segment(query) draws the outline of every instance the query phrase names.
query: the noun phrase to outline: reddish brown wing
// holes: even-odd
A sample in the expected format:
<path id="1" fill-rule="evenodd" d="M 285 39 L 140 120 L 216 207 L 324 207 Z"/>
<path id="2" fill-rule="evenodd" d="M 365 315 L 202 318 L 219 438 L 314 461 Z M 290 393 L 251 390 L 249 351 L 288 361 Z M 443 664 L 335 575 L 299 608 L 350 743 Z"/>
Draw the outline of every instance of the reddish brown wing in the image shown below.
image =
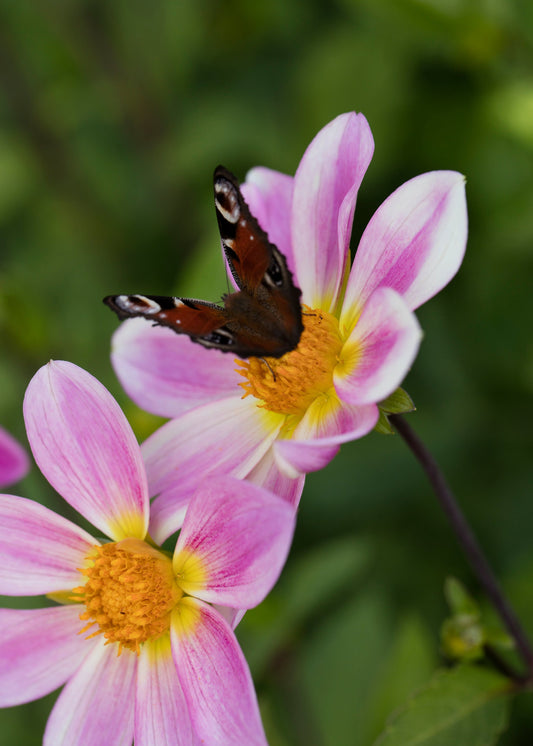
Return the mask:
<path id="1" fill-rule="evenodd" d="M 108 296 L 103 300 L 121 319 L 143 317 L 157 325 L 167 326 L 177 333 L 186 334 L 195 342 L 243 357 L 279 357 L 297 347 L 303 328 L 300 300 L 301 292 L 294 284 L 284 256 L 268 239 L 244 201 L 236 178 L 226 169 L 219 166 L 214 173 L 214 189 L 217 218 L 226 257 L 231 271 L 240 290 L 224 297 L 224 307 L 198 300 L 161 296 L 128 295 Z"/>
<path id="2" fill-rule="evenodd" d="M 251 214 L 241 194 L 238 182 L 233 174 L 222 166 L 218 166 L 214 173 L 214 194 L 217 220 L 225 254 L 232 274 L 239 288 L 252 294 L 261 282 L 271 263 L 273 246 L 269 241 L 267 234 L 261 229 L 257 221 Z"/>
<path id="3" fill-rule="evenodd" d="M 207 302 L 190 299 L 162 296 L 126 295 L 104 297 L 104 303 L 110 307 L 118 315 L 121 320 L 137 317 L 141 317 L 151 321 L 156 325 L 167 326 L 177 333 L 187 335 L 194 341 L 208 347 L 215 347 L 224 351 L 234 351 L 236 342 L 232 333 L 223 327 L 227 321 L 227 314 L 224 308 Z"/>
<path id="4" fill-rule="evenodd" d="M 242 329 L 239 336 L 253 334 L 257 336 L 256 347 L 261 343 L 261 352 L 253 352 L 257 356 L 272 356 L 279 357 L 297 346 L 303 329 L 300 299 L 301 291 L 295 286 L 285 258 L 261 228 L 249 209 L 241 193 L 238 182 L 233 174 L 220 165 L 214 171 L 214 186 L 215 204 L 219 229 L 229 267 L 241 292 L 225 297 L 224 302 L 230 318 L 237 318 L 242 321 L 245 313 L 250 323 L 241 323 Z"/>

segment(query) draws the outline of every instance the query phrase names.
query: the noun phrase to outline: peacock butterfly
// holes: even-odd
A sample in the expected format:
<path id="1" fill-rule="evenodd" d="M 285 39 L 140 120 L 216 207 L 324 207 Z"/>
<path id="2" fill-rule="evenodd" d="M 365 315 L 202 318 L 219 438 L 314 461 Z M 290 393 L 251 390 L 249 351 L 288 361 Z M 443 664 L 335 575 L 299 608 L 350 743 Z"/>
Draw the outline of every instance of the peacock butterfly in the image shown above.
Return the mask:
<path id="1" fill-rule="evenodd" d="M 227 263 L 239 290 L 223 296 L 223 306 L 195 299 L 150 295 L 123 295 L 107 296 L 103 301 L 122 319 L 143 317 L 157 325 L 166 326 L 179 334 L 187 334 L 193 342 L 241 357 L 280 357 L 298 345 L 303 329 L 300 301 L 301 291 L 295 286 L 285 258 L 275 245 L 271 243 L 246 204 L 234 175 L 222 166 L 218 166 L 214 173 L 214 197 L 219 230 Z"/>

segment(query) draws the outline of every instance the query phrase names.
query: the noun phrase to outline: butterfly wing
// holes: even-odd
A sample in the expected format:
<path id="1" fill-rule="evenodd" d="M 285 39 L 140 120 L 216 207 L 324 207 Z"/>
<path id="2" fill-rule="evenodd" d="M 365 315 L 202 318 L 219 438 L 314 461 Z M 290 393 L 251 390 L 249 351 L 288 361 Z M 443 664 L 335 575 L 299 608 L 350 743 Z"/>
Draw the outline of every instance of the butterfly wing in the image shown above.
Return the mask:
<path id="1" fill-rule="evenodd" d="M 233 174 L 220 165 L 214 172 L 214 192 L 217 218 L 227 262 L 240 291 L 223 297 L 224 306 L 191 299 L 150 295 L 126 295 L 108 296 L 103 301 L 122 319 L 143 317 L 157 325 L 169 327 L 176 333 L 188 335 L 194 342 L 242 357 L 280 357 L 297 346 L 303 329 L 300 301 L 301 291 L 295 286 L 284 256 L 270 240 L 251 213 L 240 191 L 238 182 Z"/>
<path id="2" fill-rule="evenodd" d="M 194 341 L 206 347 L 213 347 L 227 352 L 235 351 L 236 341 L 234 334 L 224 326 L 228 320 L 226 310 L 218 305 L 202 301 L 183 298 L 149 295 L 119 295 L 104 297 L 104 303 L 110 307 L 118 316 L 122 320 L 135 317 L 141 317 L 152 321 L 154 325 L 166 326 L 179 334 L 186 334 Z"/>
<path id="3" fill-rule="evenodd" d="M 230 317 L 239 316 L 238 310 L 244 306 L 249 316 L 255 317 L 254 329 L 264 334 L 263 356 L 274 356 L 278 357 L 297 346 L 303 329 L 300 300 L 301 292 L 295 285 L 285 258 L 275 245 L 269 242 L 268 236 L 251 213 L 241 193 L 238 182 L 234 175 L 222 166 L 218 166 L 214 173 L 214 190 L 217 219 L 224 250 L 230 270 L 241 292 L 223 298 Z"/>
<path id="4" fill-rule="evenodd" d="M 214 173 L 214 194 L 217 220 L 225 254 L 230 269 L 239 289 L 252 293 L 260 284 L 271 263 L 273 245 L 269 241 L 267 234 L 261 229 L 257 221 L 252 215 L 241 193 L 237 179 L 233 174 L 222 166 L 218 166 Z"/>

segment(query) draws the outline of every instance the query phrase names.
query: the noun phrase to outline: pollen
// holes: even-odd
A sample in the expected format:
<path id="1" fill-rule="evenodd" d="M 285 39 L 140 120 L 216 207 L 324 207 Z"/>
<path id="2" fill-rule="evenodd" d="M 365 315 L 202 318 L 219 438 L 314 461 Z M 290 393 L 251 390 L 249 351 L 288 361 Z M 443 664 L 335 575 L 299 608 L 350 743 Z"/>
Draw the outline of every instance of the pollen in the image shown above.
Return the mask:
<path id="1" fill-rule="evenodd" d="M 330 391 L 333 386 L 333 370 L 340 360 L 340 354 L 343 343 L 341 339 L 337 318 L 321 310 L 311 310 L 304 306 L 303 317 L 304 329 L 298 346 L 280 358 L 254 358 L 236 361 L 239 366 L 237 372 L 247 380 L 239 384 L 244 390 L 244 397 L 252 395 L 261 401 L 261 406 L 272 412 L 290 415 L 302 415 L 314 400 Z"/>
<path id="2" fill-rule="evenodd" d="M 175 583 L 171 559 L 139 539 L 126 539 L 117 543 L 111 543 L 96 547 L 87 558 L 87 566 L 79 570 L 86 578 L 85 584 L 72 590 L 72 600 L 85 604 L 85 610 L 79 618 L 87 623 L 79 633 L 90 632 L 87 639 L 102 633 L 106 640 L 106 644 L 117 643 L 119 656 L 123 648 L 139 653 L 141 644 L 146 641 L 158 639 L 169 630 L 171 611 L 183 594 Z"/>

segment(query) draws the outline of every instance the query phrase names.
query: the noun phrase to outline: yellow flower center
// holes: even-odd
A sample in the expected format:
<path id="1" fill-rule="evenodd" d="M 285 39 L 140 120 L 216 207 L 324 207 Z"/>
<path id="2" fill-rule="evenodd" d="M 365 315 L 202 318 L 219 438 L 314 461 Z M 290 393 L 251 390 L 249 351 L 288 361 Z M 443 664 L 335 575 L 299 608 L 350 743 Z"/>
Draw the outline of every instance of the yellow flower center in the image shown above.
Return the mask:
<path id="1" fill-rule="evenodd" d="M 290 415 L 302 415 L 314 400 L 333 386 L 333 371 L 338 362 L 342 345 L 337 318 L 319 309 L 311 310 L 304 306 L 303 319 L 304 329 L 298 346 L 280 358 L 253 358 L 235 361 L 240 366 L 237 372 L 247 380 L 239 384 L 245 392 L 244 396 L 252 395 L 263 402 L 261 406 L 273 412 Z"/>
<path id="2" fill-rule="evenodd" d="M 139 653 L 140 644 L 148 640 L 155 640 L 169 630 L 171 611 L 183 594 L 175 583 L 171 559 L 139 539 L 126 539 L 117 543 L 111 543 L 96 547 L 87 558 L 88 566 L 80 571 L 87 579 L 85 584 L 74 589 L 72 599 L 85 604 L 86 610 L 79 618 L 87 623 L 80 633 L 85 632 L 96 624 L 98 628 L 86 639 L 103 633 L 107 644 L 115 642 L 119 645 L 119 655 L 123 648 Z"/>

